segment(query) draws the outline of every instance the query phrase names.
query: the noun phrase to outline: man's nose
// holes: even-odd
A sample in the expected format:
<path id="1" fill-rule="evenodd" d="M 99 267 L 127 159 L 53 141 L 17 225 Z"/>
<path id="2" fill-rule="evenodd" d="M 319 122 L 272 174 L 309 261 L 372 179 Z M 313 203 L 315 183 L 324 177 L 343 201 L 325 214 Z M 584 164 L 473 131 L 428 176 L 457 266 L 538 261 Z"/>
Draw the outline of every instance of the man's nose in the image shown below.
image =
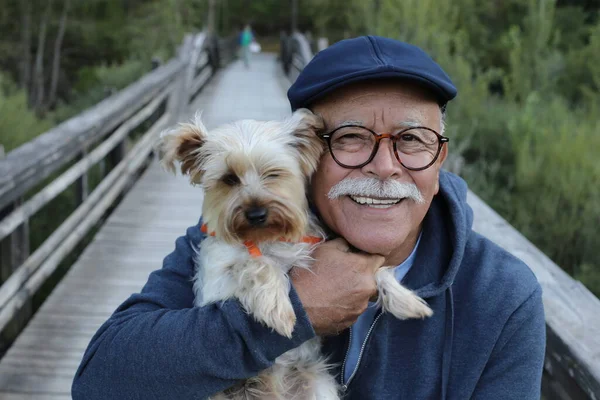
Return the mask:
<path id="1" fill-rule="evenodd" d="M 382 180 L 396 177 L 401 175 L 403 171 L 403 167 L 398 161 L 394 152 L 392 140 L 385 138 L 379 142 L 379 147 L 372 161 L 362 168 L 364 173 L 369 176 Z"/>

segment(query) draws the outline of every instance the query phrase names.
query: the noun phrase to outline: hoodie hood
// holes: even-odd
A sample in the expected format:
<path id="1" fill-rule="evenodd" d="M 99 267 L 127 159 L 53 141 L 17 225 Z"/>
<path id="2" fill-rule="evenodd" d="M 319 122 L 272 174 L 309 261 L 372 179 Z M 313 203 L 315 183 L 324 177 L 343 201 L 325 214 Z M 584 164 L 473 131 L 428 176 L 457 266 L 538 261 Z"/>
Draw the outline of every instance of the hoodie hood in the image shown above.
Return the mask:
<path id="1" fill-rule="evenodd" d="M 473 212 L 466 202 L 467 192 L 467 185 L 460 177 L 441 169 L 439 178 L 440 190 L 433 200 L 429 210 L 423 222 L 423 233 L 414 264 L 403 281 L 405 285 L 424 298 L 440 295 L 452 285 L 463 259 L 465 247 L 472 227 L 473 219 Z"/>
<path id="2" fill-rule="evenodd" d="M 453 344 L 455 332 L 455 316 L 454 297 L 452 287 L 465 253 L 465 247 L 471 231 L 473 220 L 473 212 L 466 202 L 467 192 L 467 185 L 460 177 L 441 169 L 439 178 L 440 190 L 433 200 L 429 210 L 423 222 L 423 229 L 422 240 L 417 251 L 415 262 L 402 283 L 412 289 L 421 297 L 425 299 L 443 295 L 445 305 L 444 320 L 444 330 L 441 372 L 441 389 L 440 398 L 444 400 L 447 398 Z"/>

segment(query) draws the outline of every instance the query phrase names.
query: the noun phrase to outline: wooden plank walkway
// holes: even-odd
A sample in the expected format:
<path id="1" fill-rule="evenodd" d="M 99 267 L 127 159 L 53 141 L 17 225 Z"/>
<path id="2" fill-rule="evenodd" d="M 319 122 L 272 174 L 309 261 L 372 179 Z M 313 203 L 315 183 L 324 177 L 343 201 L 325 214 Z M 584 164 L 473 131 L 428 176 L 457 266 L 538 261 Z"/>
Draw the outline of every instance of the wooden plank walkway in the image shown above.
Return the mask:
<path id="1" fill-rule="evenodd" d="M 139 291 L 152 271 L 161 267 L 163 258 L 173 250 L 175 239 L 184 234 L 187 227 L 196 223 L 200 215 L 202 196 L 200 189 L 190 186 L 185 178 L 173 176 L 165 172 L 154 162 L 111 215 L 79 259 L 43 305 L 0 363 L 0 400 L 70 400 L 70 388 L 74 374 L 89 341 L 98 328 L 129 295 Z M 238 60 L 216 75 L 190 107 L 190 115 L 197 110 L 203 110 L 203 119 L 209 128 L 230 121 L 243 118 L 266 119 L 282 118 L 289 113 L 289 106 L 284 92 L 285 82 L 274 55 L 261 54 L 254 57 L 248 71 Z"/>

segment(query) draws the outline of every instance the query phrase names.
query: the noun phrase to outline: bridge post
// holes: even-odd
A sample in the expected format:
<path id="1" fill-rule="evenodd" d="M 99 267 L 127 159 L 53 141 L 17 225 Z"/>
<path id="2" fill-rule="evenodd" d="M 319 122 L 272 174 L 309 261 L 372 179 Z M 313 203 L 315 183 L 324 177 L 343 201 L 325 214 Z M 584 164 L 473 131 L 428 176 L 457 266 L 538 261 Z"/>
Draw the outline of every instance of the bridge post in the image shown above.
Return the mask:
<path id="1" fill-rule="evenodd" d="M 297 31 L 298 10 L 298 7 L 297 0 L 291 0 L 291 28 L 290 35 L 291 35 Z"/>
<path id="2" fill-rule="evenodd" d="M 287 75 L 289 71 L 288 52 L 287 48 L 288 46 L 288 38 L 286 33 L 282 31 L 281 33 L 280 31 L 280 53 L 279 58 L 282 64 L 283 69 L 286 75 Z"/>
<path id="3" fill-rule="evenodd" d="M 29 222 L 28 219 L 4 239 L 0 241 L 0 285 L 4 283 L 21 264 L 28 258 L 30 250 L 29 231 Z M 11 342 L 12 343 L 30 319 L 32 314 L 32 302 L 30 298 L 25 303 L 20 310 L 20 312 L 13 317 L 12 322 L 7 325 L 0 335 L 0 356 Z M 0 211 L 0 221 L 23 203 L 23 198 L 21 197 Z"/>
<path id="4" fill-rule="evenodd" d="M 109 153 L 108 157 L 110 168 L 111 170 L 117 166 L 121 161 L 124 157 L 126 153 L 126 140 L 124 139 Z"/>
<path id="5" fill-rule="evenodd" d="M 173 125 L 180 121 L 180 117 L 187 104 L 185 104 L 188 98 L 184 93 L 188 91 L 185 86 L 190 60 L 190 56 L 193 46 L 194 36 L 190 34 L 185 36 L 184 41 L 178 52 L 178 58 L 180 59 L 184 66 L 175 78 L 175 81 L 172 86 L 172 91 L 168 98 L 167 111 L 170 116 L 169 121 L 169 125 Z"/>
<path id="6" fill-rule="evenodd" d="M 83 203 L 87 199 L 89 192 L 88 172 L 86 170 L 76 182 L 75 191 L 76 189 L 76 204 L 79 205 Z M 88 152 L 87 148 L 85 148 L 78 157 L 79 160 L 83 159 L 87 156 Z"/>
<path id="7" fill-rule="evenodd" d="M 215 0 L 209 0 L 208 3 L 208 7 L 207 28 L 207 32 L 210 34 L 214 34 L 216 33 L 215 29 L 216 17 L 216 5 Z"/>
<path id="8" fill-rule="evenodd" d="M 7 236 L 4 240 L 0 241 L 0 281 L 3 282 L 9 277 L 16 268 L 26 260 L 29 255 L 29 225 L 27 220 L 12 232 L 14 233 Z M 21 197 L 0 211 L 0 221 L 23 203 L 23 198 Z"/>

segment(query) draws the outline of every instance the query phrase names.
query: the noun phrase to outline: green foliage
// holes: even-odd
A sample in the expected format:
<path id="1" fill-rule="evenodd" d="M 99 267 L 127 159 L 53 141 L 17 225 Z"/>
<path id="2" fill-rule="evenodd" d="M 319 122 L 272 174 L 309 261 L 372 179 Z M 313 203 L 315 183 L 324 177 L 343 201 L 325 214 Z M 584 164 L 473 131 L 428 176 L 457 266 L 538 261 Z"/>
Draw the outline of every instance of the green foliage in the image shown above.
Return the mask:
<path id="1" fill-rule="evenodd" d="M 554 15 L 555 29 L 559 36 L 558 44 L 561 51 L 565 52 L 572 48 L 580 48 L 584 46 L 587 40 L 589 25 L 591 18 L 590 14 L 584 10 L 581 6 L 567 6 L 556 9 Z"/>
<path id="2" fill-rule="evenodd" d="M 509 219 L 516 222 L 520 230 L 568 271 L 573 274 L 584 264 L 600 266 L 600 256 L 594 248 L 599 244 L 596 233 L 600 217 L 600 165 L 597 161 L 597 151 L 600 147 L 600 137 L 597 133 L 597 121 L 593 118 L 586 118 L 585 113 L 570 110 L 567 104 L 559 98 L 544 100 L 536 93 L 532 93 L 528 98 L 522 111 L 511 118 L 508 131 L 515 156 L 514 185 L 510 210 L 507 210 Z"/>
<path id="3" fill-rule="evenodd" d="M 110 65 L 102 64 L 98 66 L 90 67 L 85 67 L 78 71 L 78 80 L 74 86 L 74 90 L 79 93 L 83 93 L 98 86 L 104 86 L 119 89 L 124 88 L 132 82 L 136 80 L 149 71 L 150 65 L 145 63 L 140 60 L 131 60 L 123 63 Z"/>
<path id="4" fill-rule="evenodd" d="M 131 0 L 123 1 L 101 0 L 71 1 L 60 53 L 60 70 L 58 82 L 58 96 L 60 101 L 71 103 L 75 101 L 71 92 L 82 89 L 78 86 L 82 72 L 102 65 L 109 66 L 118 65 L 135 60 L 149 66 L 153 56 L 165 61 L 174 55 L 183 38 L 184 33 L 198 31 L 204 27 L 206 0 Z M 40 26 L 46 25 L 46 32 L 43 62 L 43 80 L 47 99 L 50 86 L 52 66 L 55 50 L 54 46 L 59 30 L 64 0 L 55 0 L 46 19 L 45 4 L 32 3 L 28 13 L 30 21 L 28 33 L 29 45 L 24 45 L 22 39 L 26 25 L 21 23 L 24 17 L 25 3 L 17 0 L 5 0 L 0 17 L 0 46 L 3 56 L 0 62 L 0 69 L 27 91 L 39 84 L 33 80 L 34 64 L 38 51 L 38 36 L 42 31 Z M 55 106 L 53 102 L 41 108 L 43 112 Z M 23 78 L 29 65 L 29 81 Z M 25 62 L 25 53 L 29 53 L 29 62 Z"/>
<path id="5" fill-rule="evenodd" d="M 590 264 L 583 264 L 576 272 L 574 276 L 576 279 L 580 281 L 588 288 L 598 297 L 600 298 L 600 275 L 598 272 L 598 268 Z"/>
<path id="6" fill-rule="evenodd" d="M 560 77 L 559 82 L 560 92 L 573 103 L 587 103 L 599 100 L 597 94 L 600 90 L 600 21 L 594 26 L 586 26 L 580 29 L 586 33 L 585 39 L 585 44 L 579 47 L 573 47 L 568 49 L 565 56 L 565 73 Z M 596 110 L 600 104 L 595 103 Z"/>
<path id="7" fill-rule="evenodd" d="M 108 65 L 101 65 L 93 67 L 82 68 L 78 73 L 78 77 L 71 95 L 71 100 L 67 103 L 62 101 L 50 116 L 57 124 L 78 114 L 84 110 L 91 107 L 110 95 L 124 88 L 138 79 L 150 71 L 150 63 L 139 60 L 130 60 L 120 64 Z"/>
<path id="8" fill-rule="evenodd" d="M 524 101 L 532 91 L 549 91 L 556 86 L 558 75 L 561 71 L 562 55 L 555 49 L 556 34 L 553 28 L 554 8 L 554 0 L 529 0 L 527 12 L 523 21 L 523 27 L 514 25 L 503 35 L 502 42 L 505 46 L 508 55 L 509 63 L 504 81 L 505 97 L 517 101 Z"/>
<path id="9" fill-rule="evenodd" d="M 0 74 L 0 137 L 0 145 L 4 146 L 6 152 L 10 151 L 50 129 L 55 125 L 78 114 L 84 110 L 93 106 L 108 96 L 124 88 L 150 71 L 150 62 L 146 63 L 139 60 L 131 60 L 119 65 L 89 67 L 81 69 L 69 102 L 60 102 L 56 109 L 42 118 L 37 117 L 33 111 L 29 109 L 25 92 L 17 87 L 10 79 Z"/>
<path id="10" fill-rule="evenodd" d="M 177 47 L 182 41 L 184 34 L 199 31 L 204 27 L 202 2 L 197 0 L 193 1 L 165 0 L 167 1 L 150 1 L 135 9 L 131 16 L 134 22 L 125 25 L 122 34 L 129 38 L 129 56 L 148 60 L 155 56 L 166 61 L 173 56 Z"/>
<path id="11" fill-rule="evenodd" d="M 306 18 L 310 20 L 313 26 L 313 30 L 316 35 L 327 37 L 332 42 L 347 38 L 358 33 L 368 33 L 370 24 L 373 19 L 375 14 L 375 10 L 371 2 L 338 0 L 306 0 Z"/>
<path id="12" fill-rule="evenodd" d="M 52 127 L 51 121 L 44 119 L 40 119 L 28 108 L 26 95 L 23 90 L 18 89 L 14 83 L 4 75 L 0 74 L 0 143 L 6 152 L 10 151 L 33 138 Z"/>

